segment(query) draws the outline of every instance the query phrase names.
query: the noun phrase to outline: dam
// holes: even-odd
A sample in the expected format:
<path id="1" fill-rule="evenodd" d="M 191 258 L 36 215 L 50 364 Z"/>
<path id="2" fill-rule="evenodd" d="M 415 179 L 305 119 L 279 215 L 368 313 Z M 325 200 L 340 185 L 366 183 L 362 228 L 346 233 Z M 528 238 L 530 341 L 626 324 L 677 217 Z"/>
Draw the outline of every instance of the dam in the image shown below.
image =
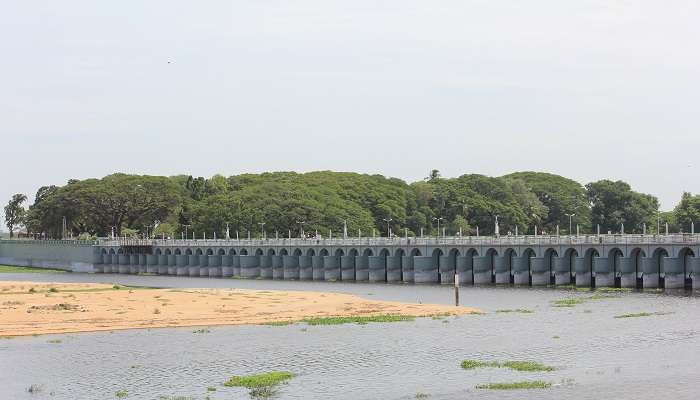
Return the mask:
<path id="1" fill-rule="evenodd" d="M 585 287 L 658 288 L 700 288 L 700 249 L 700 235 L 690 234 L 655 235 L 626 235 L 533 236 L 405 237 L 398 238 L 268 239 L 171 240 L 103 239 L 92 241 L 62 240 L 0 240 L 0 264 L 46 268 L 59 268 L 76 272 L 99 273 L 143 274 L 254 279 L 269 279 L 432 284 L 454 284 L 457 278 L 460 285 L 509 284 L 526 286 L 573 285 Z"/>

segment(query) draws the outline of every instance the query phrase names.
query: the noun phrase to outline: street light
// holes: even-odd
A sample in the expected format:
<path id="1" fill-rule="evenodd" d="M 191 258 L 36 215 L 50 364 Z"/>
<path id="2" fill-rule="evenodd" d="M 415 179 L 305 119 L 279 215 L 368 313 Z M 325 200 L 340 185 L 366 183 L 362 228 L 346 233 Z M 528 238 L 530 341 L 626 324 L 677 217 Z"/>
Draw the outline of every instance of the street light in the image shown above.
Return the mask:
<path id="1" fill-rule="evenodd" d="M 565 212 L 565 215 L 569 217 L 569 230 L 568 232 L 570 236 L 572 233 L 572 218 L 577 214 L 566 214 Z"/>
<path id="2" fill-rule="evenodd" d="M 259 222 L 258 225 L 260 225 L 261 234 L 261 238 L 265 239 L 266 237 L 264 230 L 264 228 L 265 222 Z"/>
<path id="3" fill-rule="evenodd" d="M 185 224 L 181 225 L 185 228 L 185 239 L 188 239 L 188 232 L 187 234 L 188 227 L 192 226 L 191 225 Z"/>
<path id="4" fill-rule="evenodd" d="M 387 237 L 390 238 L 391 236 L 390 226 L 390 222 L 394 219 L 390 218 L 387 218 L 389 219 L 384 218 L 383 220 L 387 223 Z"/>
<path id="5" fill-rule="evenodd" d="M 433 217 L 432 219 L 433 221 L 437 221 L 438 237 L 440 237 L 440 221 L 444 219 L 443 217 Z"/>
<path id="6" fill-rule="evenodd" d="M 307 222 L 303 221 L 296 221 L 296 223 L 300 225 L 300 237 L 302 237 L 304 236 L 304 232 L 303 225 Z"/>

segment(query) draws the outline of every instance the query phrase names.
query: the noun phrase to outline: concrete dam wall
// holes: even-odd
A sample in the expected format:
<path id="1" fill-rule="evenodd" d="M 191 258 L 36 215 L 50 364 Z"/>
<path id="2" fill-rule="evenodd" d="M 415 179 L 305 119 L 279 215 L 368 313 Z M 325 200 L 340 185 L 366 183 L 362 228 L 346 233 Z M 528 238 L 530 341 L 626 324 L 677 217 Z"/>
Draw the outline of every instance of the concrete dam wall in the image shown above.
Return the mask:
<path id="1" fill-rule="evenodd" d="M 253 279 L 275 279 L 337 281 L 431 283 L 453 284 L 457 275 L 461 284 L 502 284 L 527 285 L 573 284 L 584 287 L 622 287 L 669 288 L 700 287 L 700 279 L 694 279 L 700 272 L 700 238 L 694 235 L 645 236 L 639 235 L 603 235 L 574 237 L 507 237 L 356 239 L 202 240 L 145 240 L 135 241 L 104 240 L 93 242 L 61 241 L 0 241 L 0 264 L 66 269 L 78 272 L 135 274 L 143 273 L 197 277 L 235 277 Z"/>

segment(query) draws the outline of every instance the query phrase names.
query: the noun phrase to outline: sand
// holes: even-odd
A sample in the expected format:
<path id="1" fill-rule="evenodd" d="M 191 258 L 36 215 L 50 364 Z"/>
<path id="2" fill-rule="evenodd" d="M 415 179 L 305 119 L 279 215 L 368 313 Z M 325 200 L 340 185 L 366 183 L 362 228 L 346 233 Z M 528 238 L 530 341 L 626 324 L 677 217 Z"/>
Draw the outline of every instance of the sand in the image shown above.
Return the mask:
<path id="1" fill-rule="evenodd" d="M 481 312 L 474 308 L 424 304 L 416 304 L 368 300 L 354 295 L 317 292 L 234 289 L 170 289 L 116 288 L 107 284 L 79 284 L 0 281 L 0 336 L 14 336 L 153 328 L 256 324 L 287 321 L 299 321 L 309 317 L 394 315 L 423 316 L 440 314 L 459 315 Z"/>

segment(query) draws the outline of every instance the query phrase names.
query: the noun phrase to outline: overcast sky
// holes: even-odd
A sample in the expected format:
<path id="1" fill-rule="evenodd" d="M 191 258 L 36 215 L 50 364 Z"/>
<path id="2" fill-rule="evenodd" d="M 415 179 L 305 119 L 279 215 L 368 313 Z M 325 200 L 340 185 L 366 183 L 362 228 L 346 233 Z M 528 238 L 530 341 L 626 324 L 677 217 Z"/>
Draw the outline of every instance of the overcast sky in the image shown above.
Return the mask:
<path id="1" fill-rule="evenodd" d="M 700 192 L 699 170 L 700 158 L 700 50 L 700 1 L 644 1 L 586 0 L 508 1 L 486 0 L 425 1 L 302 1 L 45 1 L 4 1 L 0 18 L 0 127 L 3 165 L 0 169 L 0 198 L 4 204 L 14 192 L 25 192 L 32 200 L 38 186 L 64 183 L 71 178 L 100 177 L 110 173 L 225 175 L 276 170 L 310 171 L 324 169 L 378 173 L 413 181 L 423 178 L 434 167 L 449 177 L 470 173 L 498 175 L 521 170 L 549 171 L 584 183 L 603 178 L 627 180 L 637 190 L 657 195 L 664 209 L 671 209 L 684 191 Z"/>

